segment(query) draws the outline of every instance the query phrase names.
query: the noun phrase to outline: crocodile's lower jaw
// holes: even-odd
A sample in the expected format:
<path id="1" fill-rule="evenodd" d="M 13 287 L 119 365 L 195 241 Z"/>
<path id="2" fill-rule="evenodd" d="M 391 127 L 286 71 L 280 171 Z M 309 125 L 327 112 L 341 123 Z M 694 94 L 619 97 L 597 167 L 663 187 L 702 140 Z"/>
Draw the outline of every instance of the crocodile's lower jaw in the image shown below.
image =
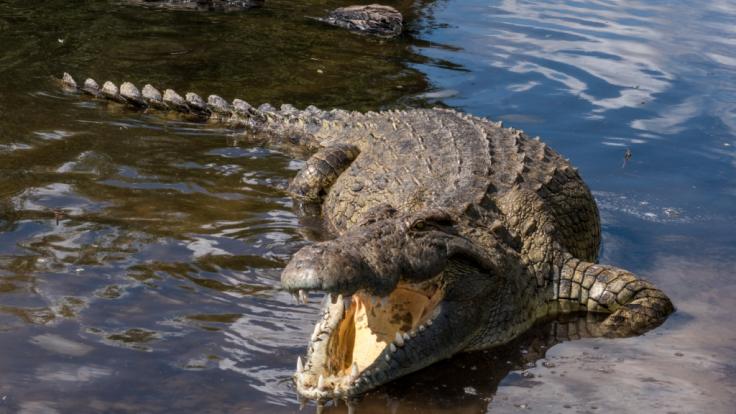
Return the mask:
<path id="1" fill-rule="evenodd" d="M 378 298 L 359 291 L 349 299 L 343 299 L 341 295 L 328 294 L 309 344 L 308 354 L 305 364 L 299 358 L 294 376 L 298 392 L 306 398 L 315 399 L 343 398 L 358 394 L 394 379 L 401 373 L 411 371 L 407 352 L 403 352 L 419 332 L 430 329 L 444 293 L 441 275 L 419 284 L 400 283 L 388 297 Z"/>

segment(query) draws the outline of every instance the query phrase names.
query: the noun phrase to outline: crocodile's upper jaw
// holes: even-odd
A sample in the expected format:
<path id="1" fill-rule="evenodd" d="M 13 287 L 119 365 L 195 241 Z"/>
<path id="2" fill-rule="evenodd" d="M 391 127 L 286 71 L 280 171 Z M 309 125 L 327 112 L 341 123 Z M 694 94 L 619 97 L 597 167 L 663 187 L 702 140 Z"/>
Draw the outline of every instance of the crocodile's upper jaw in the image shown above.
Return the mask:
<path id="1" fill-rule="evenodd" d="M 429 334 L 440 311 L 440 304 L 444 296 L 442 274 L 424 282 L 411 284 L 402 282 L 386 297 L 380 298 L 358 291 L 349 298 L 333 294 L 326 295 L 318 322 L 310 339 L 307 358 L 304 364 L 299 357 L 294 377 L 299 394 L 312 399 L 344 398 L 356 395 L 427 365 L 425 361 L 414 361 L 411 354 L 412 342 L 422 341 L 417 336 L 421 333 Z"/>

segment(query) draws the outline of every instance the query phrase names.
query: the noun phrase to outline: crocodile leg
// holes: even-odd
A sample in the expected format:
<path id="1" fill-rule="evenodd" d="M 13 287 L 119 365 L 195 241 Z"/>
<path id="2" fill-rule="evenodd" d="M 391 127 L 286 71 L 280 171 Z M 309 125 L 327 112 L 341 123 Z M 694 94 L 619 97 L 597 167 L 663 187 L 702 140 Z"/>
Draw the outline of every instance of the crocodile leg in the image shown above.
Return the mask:
<path id="1" fill-rule="evenodd" d="M 358 147 L 348 144 L 336 144 L 321 149 L 307 160 L 306 164 L 292 181 L 288 190 L 292 197 L 297 200 L 304 203 L 320 203 L 330 187 L 338 177 L 352 162 L 358 156 L 359 152 Z"/>
<path id="2" fill-rule="evenodd" d="M 613 266 L 595 264 L 570 258 L 563 265 L 559 279 L 554 285 L 556 299 L 563 309 L 573 310 L 581 308 L 591 312 L 609 313 L 610 315 L 603 321 L 601 334 L 605 336 L 628 336 L 642 333 L 661 324 L 674 309 L 673 305 L 666 295 L 649 282 L 641 279 L 627 271 Z"/>

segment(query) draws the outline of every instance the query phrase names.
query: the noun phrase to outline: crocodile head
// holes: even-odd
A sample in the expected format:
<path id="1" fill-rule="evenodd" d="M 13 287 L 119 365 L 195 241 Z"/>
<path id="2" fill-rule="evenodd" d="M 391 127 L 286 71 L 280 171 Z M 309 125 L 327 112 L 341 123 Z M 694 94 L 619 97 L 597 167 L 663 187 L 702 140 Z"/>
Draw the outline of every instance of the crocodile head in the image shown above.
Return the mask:
<path id="1" fill-rule="evenodd" d="M 282 286 L 304 297 L 307 291 L 327 291 L 319 319 L 311 336 L 306 361 L 299 359 L 294 377 L 298 392 L 305 397 L 315 399 L 342 398 L 359 394 L 460 352 L 478 333 L 480 312 L 470 310 L 485 294 L 484 289 L 474 287 L 471 279 L 486 280 L 488 274 L 494 272 L 494 258 L 457 233 L 458 224 L 448 212 L 439 209 L 401 215 L 389 207 L 383 207 L 337 239 L 310 245 L 297 252 L 282 273 Z M 455 287 L 455 280 L 464 279 L 462 290 Z"/>

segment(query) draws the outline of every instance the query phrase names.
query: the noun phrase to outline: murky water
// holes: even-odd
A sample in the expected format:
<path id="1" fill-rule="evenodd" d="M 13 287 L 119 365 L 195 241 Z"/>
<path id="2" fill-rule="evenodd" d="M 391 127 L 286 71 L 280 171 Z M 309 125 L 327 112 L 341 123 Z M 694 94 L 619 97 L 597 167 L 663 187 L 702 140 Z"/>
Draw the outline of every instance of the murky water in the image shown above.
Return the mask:
<path id="1" fill-rule="evenodd" d="M 509 123 L 543 138 L 577 165 L 601 204 L 604 240 L 601 261 L 631 269 L 654 282 L 669 294 L 679 310 L 662 327 L 642 337 L 617 340 L 589 339 L 555 344 L 554 325 L 542 325 L 503 349 L 459 356 L 380 389 L 356 404 L 356 412 L 579 412 L 736 413 L 736 323 L 732 317 L 736 295 L 736 1 L 707 2 L 565 1 L 532 2 L 506 1 L 386 2 L 400 8 L 409 18 L 409 35 L 390 41 L 372 39 L 321 26 L 305 18 L 351 2 L 271 0 L 264 8 L 240 13 L 207 13 L 148 10 L 109 1 L 85 2 L 16 0 L 0 2 L 0 413 L 135 412 L 296 412 L 299 407 L 289 377 L 316 319 L 317 297 L 307 306 L 295 306 L 288 294 L 278 291 L 279 270 L 306 239 L 283 189 L 301 164 L 286 153 L 243 145 L 236 133 L 211 126 L 142 114 L 60 93 L 49 78 L 66 70 L 80 77 L 130 81 L 263 102 L 365 110 L 441 103 Z M 631 148 L 634 157 L 624 166 L 624 149 Z M 343 404 L 329 412 L 348 412 Z"/>

